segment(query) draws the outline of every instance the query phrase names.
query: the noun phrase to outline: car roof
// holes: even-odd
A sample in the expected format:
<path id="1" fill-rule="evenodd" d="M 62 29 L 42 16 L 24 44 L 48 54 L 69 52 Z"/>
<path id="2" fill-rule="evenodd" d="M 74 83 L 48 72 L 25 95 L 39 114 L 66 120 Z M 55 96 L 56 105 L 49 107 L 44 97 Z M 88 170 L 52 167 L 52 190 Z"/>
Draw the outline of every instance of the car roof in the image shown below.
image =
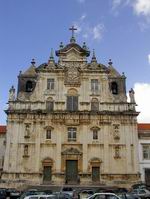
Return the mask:
<path id="1" fill-rule="evenodd" d="M 89 197 L 87 198 L 90 198 L 97 195 L 111 195 L 115 196 L 119 198 L 119 196 L 115 195 L 117 194 L 106 192 L 102 192 L 104 193 L 96 193 Z"/>
<path id="2" fill-rule="evenodd" d="M 49 194 L 51 195 L 45 194 L 41 195 L 29 195 L 24 198 L 25 199 L 27 199 L 31 197 L 55 197 L 57 195 Z"/>

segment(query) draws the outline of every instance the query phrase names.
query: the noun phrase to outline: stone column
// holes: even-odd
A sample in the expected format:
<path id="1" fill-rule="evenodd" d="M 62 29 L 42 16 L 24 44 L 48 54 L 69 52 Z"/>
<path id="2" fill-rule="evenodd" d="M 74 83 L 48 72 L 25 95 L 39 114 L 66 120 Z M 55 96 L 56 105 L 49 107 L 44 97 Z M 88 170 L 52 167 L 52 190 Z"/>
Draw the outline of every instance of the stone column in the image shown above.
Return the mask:
<path id="1" fill-rule="evenodd" d="M 41 148 L 40 144 L 41 140 L 40 139 L 40 134 L 44 132 L 43 131 L 44 129 L 42 124 L 38 122 L 39 123 L 34 124 L 34 134 L 36 135 L 35 140 L 35 146 L 34 144 L 35 148 L 35 152 L 36 156 L 33 157 L 37 157 L 35 159 L 35 166 L 34 170 L 35 172 L 39 172 L 40 168 L 40 162 L 41 164 L 40 155 L 40 146 Z"/>
<path id="2" fill-rule="evenodd" d="M 88 139 L 88 132 L 89 130 L 87 125 L 83 125 L 82 128 L 82 136 L 83 150 L 83 161 L 82 159 L 83 163 L 83 173 L 86 173 L 88 170 L 88 148 L 87 144 L 89 140 Z"/>
<path id="3" fill-rule="evenodd" d="M 59 125 L 59 127 L 58 125 L 55 134 L 56 132 L 56 147 L 55 156 L 56 168 L 56 172 L 59 172 L 57 173 L 61 172 L 61 152 L 62 138 L 62 132 L 65 133 L 65 130 L 63 130 L 64 127 Z"/>
<path id="4" fill-rule="evenodd" d="M 123 130 L 123 133 L 125 137 L 126 155 L 125 153 L 126 161 L 126 171 L 124 172 L 129 173 L 133 172 L 132 171 L 132 167 L 131 156 L 131 148 L 132 140 L 131 142 L 132 138 L 131 140 L 132 134 L 132 130 L 129 126 L 125 125 L 127 126 L 122 126 Z"/>
<path id="5" fill-rule="evenodd" d="M 8 117 L 7 129 L 6 140 L 6 148 L 4 160 L 4 172 L 8 172 L 9 170 L 10 156 L 10 150 L 11 138 L 11 134 L 13 127 L 12 128 L 13 124 L 9 119 Z"/>
<path id="6" fill-rule="evenodd" d="M 103 141 L 104 145 L 104 168 L 103 166 L 104 170 L 104 173 L 108 173 L 110 171 L 109 168 L 109 133 L 111 126 L 109 128 L 108 124 L 106 127 L 104 124 L 104 132 L 103 130 L 104 136 L 103 135 L 104 139 Z"/>

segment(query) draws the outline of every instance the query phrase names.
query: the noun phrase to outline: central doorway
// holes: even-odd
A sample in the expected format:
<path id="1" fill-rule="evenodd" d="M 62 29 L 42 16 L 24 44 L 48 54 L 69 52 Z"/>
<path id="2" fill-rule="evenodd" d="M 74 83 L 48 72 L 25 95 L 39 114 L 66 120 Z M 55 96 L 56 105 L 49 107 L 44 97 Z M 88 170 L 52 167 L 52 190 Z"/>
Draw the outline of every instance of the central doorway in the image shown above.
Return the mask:
<path id="1" fill-rule="evenodd" d="M 66 160 L 66 183 L 70 183 L 68 184 L 72 183 L 71 184 L 79 182 L 78 181 L 78 160 Z"/>
<path id="2" fill-rule="evenodd" d="M 43 173 L 43 181 L 46 182 L 50 182 L 52 177 L 51 170 L 51 166 L 44 166 Z"/>
<path id="3" fill-rule="evenodd" d="M 100 167 L 94 167 L 93 165 L 92 170 L 92 181 L 95 182 L 99 182 L 100 180 Z"/>
<path id="4" fill-rule="evenodd" d="M 145 181 L 146 185 L 150 186 L 150 169 L 148 168 L 146 168 L 145 171 Z"/>

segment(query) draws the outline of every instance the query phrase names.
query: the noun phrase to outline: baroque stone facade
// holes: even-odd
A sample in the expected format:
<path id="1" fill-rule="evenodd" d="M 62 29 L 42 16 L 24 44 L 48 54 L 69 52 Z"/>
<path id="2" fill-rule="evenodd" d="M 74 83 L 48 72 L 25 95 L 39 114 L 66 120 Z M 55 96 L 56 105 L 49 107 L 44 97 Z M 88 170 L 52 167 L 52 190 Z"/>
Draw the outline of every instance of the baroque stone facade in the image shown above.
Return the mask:
<path id="1" fill-rule="evenodd" d="M 150 123 L 140 123 L 142 124 L 138 124 L 138 128 L 139 142 L 139 162 L 140 168 L 141 180 L 142 182 L 148 184 L 146 185 L 150 186 Z"/>
<path id="2" fill-rule="evenodd" d="M 3 170 L 4 157 L 6 145 L 6 126 L 2 125 L 0 125 L 0 178 Z"/>
<path id="3" fill-rule="evenodd" d="M 94 183 L 112 185 L 124 184 L 128 185 L 136 182 L 139 178 L 138 152 L 137 113 L 135 109 L 134 91 L 130 90 L 130 103 L 127 102 L 126 91 L 125 74 L 119 74 L 110 60 L 107 66 L 97 62 L 94 51 L 90 62 L 87 61 L 90 52 L 85 43 L 81 46 L 77 44 L 73 34 L 70 43 L 65 46 L 61 43 L 60 49 L 55 52 L 59 62 L 55 62 L 52 51 L 48 62 L 37 67 L 33 59 L 31 65 L 25 73 L 20 72 L 18 79 L 18 89 L 16 98 L 14 86 L 10 89 L 9 106 L 7 112 L 7 141 L 4 165 L 3 179 L 15 182 L 22 180 L 27 183 L 38 184 L 44 183 L 49 184 L 75 183 L 90 184 Z"/>

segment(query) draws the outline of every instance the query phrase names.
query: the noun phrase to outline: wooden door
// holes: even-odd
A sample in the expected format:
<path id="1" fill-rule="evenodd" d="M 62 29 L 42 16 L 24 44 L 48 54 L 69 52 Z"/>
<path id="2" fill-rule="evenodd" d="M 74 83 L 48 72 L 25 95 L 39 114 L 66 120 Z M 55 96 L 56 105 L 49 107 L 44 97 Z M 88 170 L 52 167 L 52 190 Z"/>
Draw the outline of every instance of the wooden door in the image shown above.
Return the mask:
<path id="1" fill-rule="evenodd" d="M 46 182 L 51 181 L 52 174 L 51 171 L 51 166 L 44 166 L 43 175 L 43 181 Z"/>
<path id="2" fill-rule="evenodd" d="M 100 180 L 100 167 L 92 167 L 92 181 L 95 182 L 99 182 Z"/>
<path id="3" fill-rule="evenodd" d="M 145 181 L 146 185 L 150 186 L 150 169 L 146 168 L 148 169 L 145 169 Z"/>
<path id="4" fill-rule="evenodd" d="M 66 163 L 66 183 L 77 183 L 78 177 L 78 161 L 76 160 L 67 160 Z"/>

